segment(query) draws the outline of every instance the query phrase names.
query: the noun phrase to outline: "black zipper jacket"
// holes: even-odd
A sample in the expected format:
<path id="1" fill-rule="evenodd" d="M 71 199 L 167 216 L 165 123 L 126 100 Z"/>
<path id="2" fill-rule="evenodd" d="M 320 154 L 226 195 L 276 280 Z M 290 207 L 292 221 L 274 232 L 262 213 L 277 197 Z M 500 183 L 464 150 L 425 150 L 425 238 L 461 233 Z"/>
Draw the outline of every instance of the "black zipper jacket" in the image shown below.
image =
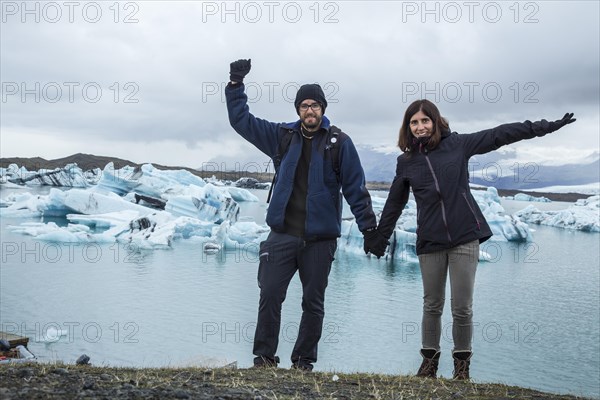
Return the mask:
<path id="1" fill-rule="evenodd" d="M 396 223 L 408 200 L 411 187 L 417 204 L 417 234 L 416 255 L 424 254 L 447 249 L 476 240 L 482 243 L 492 236 L 491 230 L 470 191 L 468 169 L 469 158 L 474 155 L 487 153 L 505 145 L 525 139 L 543 136 L 549 132 L 548 121 L 543 121 L 504 124 L 492 129 L 470 134 L 459 134 L 448 131 L 443 133 L 441 141 L 436 148 L 429 150 L 417 141 L 411 149 L 398 157 L 396 173 L 380 219 L 379 230 L 384 237 L 389 238 L 394 231 Z"/>

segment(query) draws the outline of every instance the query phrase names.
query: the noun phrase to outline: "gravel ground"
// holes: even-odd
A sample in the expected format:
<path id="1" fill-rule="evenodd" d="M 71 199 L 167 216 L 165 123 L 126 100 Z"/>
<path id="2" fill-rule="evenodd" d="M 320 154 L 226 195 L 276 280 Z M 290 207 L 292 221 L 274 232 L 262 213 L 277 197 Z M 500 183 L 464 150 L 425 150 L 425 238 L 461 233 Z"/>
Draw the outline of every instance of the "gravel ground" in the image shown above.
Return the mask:
<path id="1" fill-rule="evenodd" d="M 400 376 L 363 374 L 308 373 L 283 369 L 207 369 L 197 368 L 175 369 L 139 369 L 31 363 L 24 364 L 0 365 L 0 398 L 4 400 L 21 399 L 245 399 L 446 399 L 574 399 L 579 397 L 553 395 L 532 390 L 496 384 L 478 384 L 441 379 L 424 379 L 411 376 Z"/>

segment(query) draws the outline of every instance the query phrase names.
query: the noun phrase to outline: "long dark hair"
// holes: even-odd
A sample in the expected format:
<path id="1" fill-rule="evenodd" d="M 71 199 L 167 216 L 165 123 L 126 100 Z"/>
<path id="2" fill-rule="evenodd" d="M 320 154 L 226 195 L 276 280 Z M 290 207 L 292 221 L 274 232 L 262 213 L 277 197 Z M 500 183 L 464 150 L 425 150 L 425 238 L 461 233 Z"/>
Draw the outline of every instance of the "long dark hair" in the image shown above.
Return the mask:
<path id="1" fill-rule="evenodd" d="M 413 136 L 410 129 L 410 120 L 412 116 L 421 111 L 432 120 L 433 126 L 433 132 L 426 146 L 429 150 L 433 149 L 439 144 L 441 137 L 443 131 L 449 130 L 448 121 L 442 117 L 436 105 L 430 101 L 425 99 L 421 99 L 413 102 L 408 107 L 405 113 L 399 133 L 398 146 L 403 152 L 410 152 L 413 141 Z"/>

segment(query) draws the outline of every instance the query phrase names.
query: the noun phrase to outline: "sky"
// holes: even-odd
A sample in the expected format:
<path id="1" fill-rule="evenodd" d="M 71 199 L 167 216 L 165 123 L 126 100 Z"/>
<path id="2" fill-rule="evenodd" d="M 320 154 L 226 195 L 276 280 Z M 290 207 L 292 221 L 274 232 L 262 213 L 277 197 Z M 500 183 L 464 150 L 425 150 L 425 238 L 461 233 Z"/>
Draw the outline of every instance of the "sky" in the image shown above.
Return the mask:
<path id="1" fill-rule="evenodd" d="M 61 158 L 78 152 L 117 157 L 135 161 L 200 168 L 245 169 L 249 164 L 263 164 L 269 159 L 240 137 L 229 124 L 223 91 L 229 79 L 229 62 L 246 57 L 252 59 L 252 69 L 245 81 L 252 114 L 277 123 L 297 120 L 292 101 L 300 84 L 317 82 L 323 87 L 329 103 L 325 114 L 359 145 L 393 149 L 405 108 L 420 97 L 434 101 L 455 132 L 469 133 L 510 122 L 560 119 L 566 112 L 573 112 L 578 121 L 548 136 L 513 145 L 522 161 L 551 162 L 585 159 L 600 148 L 600 10 L 598 1 L 384 1 L 262 2 L 214 1 L 55 1 L 1 1 L 0 57 L 1 99 L 0 108 L 0 157 Z"/>

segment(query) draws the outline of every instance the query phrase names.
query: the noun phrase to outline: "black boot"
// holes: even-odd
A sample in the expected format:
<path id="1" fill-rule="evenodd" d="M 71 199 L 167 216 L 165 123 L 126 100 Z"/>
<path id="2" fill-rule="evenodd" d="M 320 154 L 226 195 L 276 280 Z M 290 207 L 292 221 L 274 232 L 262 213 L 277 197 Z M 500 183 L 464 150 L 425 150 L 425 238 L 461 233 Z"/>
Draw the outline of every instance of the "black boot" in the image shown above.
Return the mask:
<path id="1" fill-rule="evenodd" d="M 313 369 L 313 364 L 309 362 L 301 360 L 296 360 L 298 361 L 293 361 L 291 368 L 292 369 L 299 370 L 305 372 L 311 372 Z"/>
<path id="2" fill-rule="evenodd" d="M 457 380 L 466 380 L 470 379 L 469 370 L 470 364 L 470 360 L 472 356 L 472 351 L 453 351 L 454 367 L 453 378 Z"/>
<path id="3" fill-rule="evenodd" d="M 438 370 L 439 360 L 441 353 L 434 349 L 422 349 L 420 352 L 423 358 L 423 360 L 417 374 L 418 377 L 427 377 L 436 378 L 437 370 Z"/>
<path id="4" fill-rule="evenodd" d="M 278 356 L 276 356 L 273 358 L 268 357 L 264 356 L 259 356 L 254 358 L 254 368 L 276 368 L 280 360 Z"/>

